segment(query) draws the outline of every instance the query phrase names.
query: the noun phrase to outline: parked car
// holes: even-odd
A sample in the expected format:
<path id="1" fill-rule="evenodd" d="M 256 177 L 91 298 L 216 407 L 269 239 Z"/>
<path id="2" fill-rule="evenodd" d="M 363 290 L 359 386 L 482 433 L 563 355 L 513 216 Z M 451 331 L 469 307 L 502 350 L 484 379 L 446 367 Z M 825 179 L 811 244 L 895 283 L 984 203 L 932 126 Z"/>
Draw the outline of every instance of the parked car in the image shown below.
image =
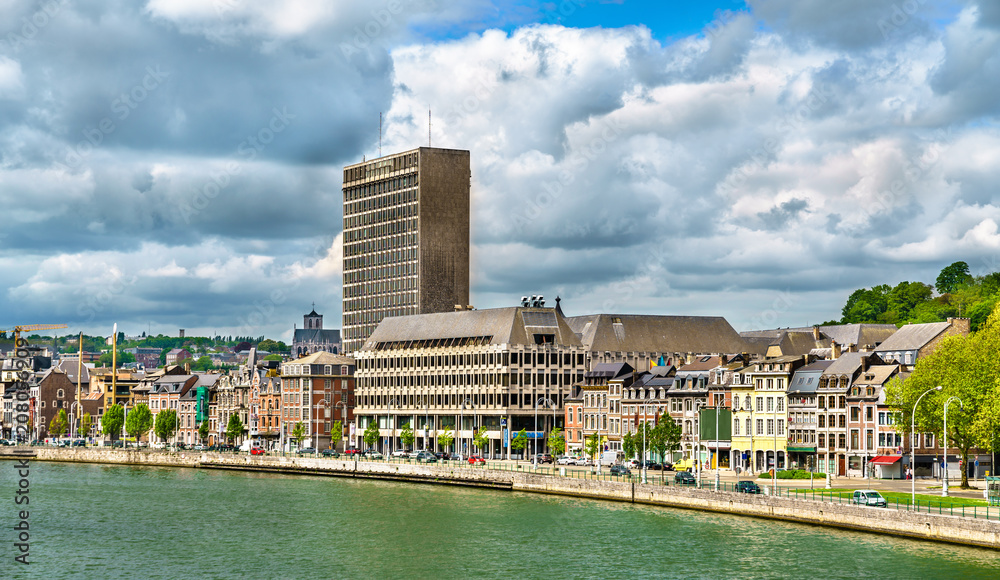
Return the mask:
<path id="1" fill-rule="evenodd" d="M 249 450 L 250 455 L 262 455 L 266 453 L 263 447 L 259 445 L 252 445 Z"/>
<path id="2" fill-rule="evenodd" d="M 202 444 L 195 444 L 192 449 L 196 451 L 205 451 L 209 448 Z"/>
<path id="3" fill-rule="evenodd" d="M 539 464 L 546 463 L 552 464 L 554 461 L 552 455 L 548 453 L 538 453 L 533 456 L 529 457 L 529 461 L 535 462 L 536 457 Z"/>
<path id="4" fill-rule="evenodd" d="M 571 456 L 563 455 L 556 460 L 556 464 L 561 465 L 574 465 L 576 462 L 576 458 Z"/>
<path id="5" fill-rule="evenodd" d="M 441 451 L 434 453 L 434 457 L 435 456 L 437 460 L 442 461 L 448 460 L 451 456 L 446 452 L 441 452 Z"/>
<path id="6" fill-rule="evenodd" d="M 852 503 L 858 505 L 881 507 L 887 507 L 887 501 L 878 491 L 872 490 L 855 490 L 852 499 Z"/>
<path id="7" fill-rule="evenodd" d="M 434 463 L 438 461 L 437 455 L 428 451 L 421 451 L 416 458 L 418 462 L 423 463 Z"/>
<path id="8" fill-rule="evenodd" d="M 316 454 L 316 449 L 313 447 L 304 447 L 306 448 L 301 448 L 296 451 L 296 454 L 300 455 L 304 455 L 308 454 L 311 455 Z"/>
<path id="9" fill-rule="evenodd" d="M 329 457 L 336 458 L 340 457 L 340 453 L 334 449 L 328 448 L 321 451 L 321 455 L 325 457 Z"/>
<path id="10" fill-rule="evenodd" d="M 631 474 L 630 470 L 624 465 L 619 464 L 611 465 L 610 472 L 611 475 L 625 476 Z"/>
<path id="11" fill-rule="evenodd" d="M 477 455 L 474 455 L 469 457 L 468 461 L 470 465 L 474 465 L 485 464 L 486 462 L 482 457 Z"/>
<path id="12" fill-rule="evenodd" d="M 374 460 L 383 459 L 383 455 L 375 449 L 370 449 L 365 451 L 361 455 L 365 458 L 372 459 Z"/>
<path id="13" fill-rule="evenodd" d="M 356 448 L 352 447 L 345 449 L 344 454 L 345 456 L 349 456 L 360 455 L 361 451 Z"/>
<path id="14" fill-rule="evenodd" d="M 628 459 L 630 460 L 626 461 L 625 466 L 632 469 L 637 469 L 641 467 L 641 465 L 639 461 L 635 459 Z"/>
<path id="15" fill-rule="evenodd" d="M 697 481 L 695 477 L 690 472 L 686 471 L 679 471 L 675 474 L 674 481 L 675 485 L 697 485 Z"/>
<path id="16" fill-rule="evenodd" d="M 420 453 L 425 451 L 427 450 L 421 449 L 419 450 L 413 450 L 408 453 L 407 457 L 410 459 L 416 459 Z"/>
<path id="17" fill-rule="evenodd" d="M 741 493 L 757 494 L 761 494 L 762 490 L 757 483 L 749 480 L 740 480 L 735 485 L 735 491 Z"/>
<path id="18" fill-rule="evenodd" d="M 400 458 L 404 458 L 408 457 L 408 452 L 404 449 L 396 449 L 391 453 L 391 457 Z"/>
<path id="19" fill-rule="evenodd" d="M 454 453 L 450 455 L 450 460 L 454 461 L 458 461 L 460 462 L 465 460 L 463 459 L 465 459 L 461 453 Z"/>
<path id="20" fill-rule="evenodd" d="M 678 472 L 685 471 L 690 472 L 694 470 L 695 462 L 690 459 L 683 459 L 673 464 L 673 469 Z"/>
<path id="21" fill-rule="evenodd" d="M 593 466 L 594 462 L 590 458 L 586 457 L 581 457 L 576 460 L 575 464 L 579 466 Z"/>

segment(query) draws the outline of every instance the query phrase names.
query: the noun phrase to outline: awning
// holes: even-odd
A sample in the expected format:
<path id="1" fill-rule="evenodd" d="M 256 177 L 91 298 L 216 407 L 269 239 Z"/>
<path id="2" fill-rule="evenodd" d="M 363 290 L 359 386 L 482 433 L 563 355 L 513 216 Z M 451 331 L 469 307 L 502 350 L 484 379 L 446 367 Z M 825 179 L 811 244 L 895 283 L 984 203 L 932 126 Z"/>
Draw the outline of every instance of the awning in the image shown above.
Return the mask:
<path id="1" fill-rule="evenodd" d="M 876 465 L 891 465 L 901 460 L 902 456 L 900 455 L 890 455 L 888 456 L 877 456 L 872 459 L 869 463 Z"/>
<path id="2" fill-rule="evenodd" d="M 790 446 L 786 449 L 790 452 L 795 453 L 816 453 L 816 447 L 802 447 Z"/>

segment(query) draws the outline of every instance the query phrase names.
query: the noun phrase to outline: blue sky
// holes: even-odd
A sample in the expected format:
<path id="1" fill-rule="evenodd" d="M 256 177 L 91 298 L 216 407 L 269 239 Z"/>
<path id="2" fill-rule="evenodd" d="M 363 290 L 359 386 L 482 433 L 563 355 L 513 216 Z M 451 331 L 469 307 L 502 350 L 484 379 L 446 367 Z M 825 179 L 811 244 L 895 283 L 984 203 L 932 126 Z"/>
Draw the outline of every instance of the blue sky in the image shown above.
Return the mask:
<path id="1" fill-rule="evenodd" d="M 932 282 L 943 266 L 964 259 L 976 275 L 1000 270 L 1000 210 L 995 185 L 1000 179 L 1000 3 L 982 0 L 750 0 L 744 2 L 563 2 L 565 15 L 540 0 L 399 0 L 304 2 L 296 0 L 84 0 L 60 3 L 11 0 L 0 5 L 0 203 L 6 209 L 0 244 L 0 326 L 65 321 L 73 332 L 109 334 L 112 323 L 129 332 L 257 334 L 286 340 L 314 301 L 329 327 L 340 327 L 341 168 L 378 152 L 378 115 L 384 118 L 383 151 L 403 151 L 426 143 L 428 106 L 434 110 L 434 145 L 470 150 L 473 168 L 471 302 L 478 308 L 509 306 L 526 294 L 560 295 L 567 314 L 602 312 L 721 315 L 739 330 L 820 323 L 835 317 L 853 289 L 906 280 Z"/>

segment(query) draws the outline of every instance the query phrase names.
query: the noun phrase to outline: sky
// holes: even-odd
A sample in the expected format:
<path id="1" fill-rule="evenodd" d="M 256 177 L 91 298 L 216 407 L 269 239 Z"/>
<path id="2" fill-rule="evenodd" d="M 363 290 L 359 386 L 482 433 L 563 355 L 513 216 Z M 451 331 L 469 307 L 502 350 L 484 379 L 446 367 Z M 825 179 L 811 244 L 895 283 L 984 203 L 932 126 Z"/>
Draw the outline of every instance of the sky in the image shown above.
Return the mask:
<path id="1" fill-rule="evenodd" d="M 342 167 L 379 153 L 379 114 L 384 115 L 381 149 L 385 154 L 427 145 L 430 109 L 432 145 L 472 151 L 472 304 L 480 309 L 516 305 L 522 295 L 560 296 L 568 316 L 600 312 L 723 316 L 738 330 L 808 325 L 836 318 L 853 289 L 908 280 L 932 283 L 943 266 L 963 259 L 975 275 L 1000 270 L 1000 131 L 1000 4 L 983 0 L 763 0 L 699 2 L 618 0 L 391 0 L 314 2 L 303 0 L 0 0 L 0 325 L 66 323 L 66 333 L 110 334 L 113 323 L 128 334 L 261 335 L 286 341 L 314 303 L 327 328 L 340 328 L 341 289 Z"/>

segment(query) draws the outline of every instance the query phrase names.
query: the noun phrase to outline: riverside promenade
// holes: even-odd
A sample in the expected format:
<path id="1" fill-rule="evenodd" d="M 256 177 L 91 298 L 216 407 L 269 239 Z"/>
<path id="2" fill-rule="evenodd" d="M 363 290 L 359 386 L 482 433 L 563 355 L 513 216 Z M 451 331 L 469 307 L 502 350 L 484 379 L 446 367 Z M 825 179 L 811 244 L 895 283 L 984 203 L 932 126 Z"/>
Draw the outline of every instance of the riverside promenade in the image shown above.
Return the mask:
<path id="1" fill-rule="evenodd" d="M 638 476 L 621 477 L 585 472 L 562 472 L 557 468 L 533 470 L 525 464 L 495 464 L 474 467 L 465 463 L 417 464 L 407 462 L 275 456 L 250 456 L 242 454 L 187 451 L 159 452 L 97 448 L 0 448 L 0 459 L 23 458 L 30 449 L 32 461 L 49 461 L 212 469 L 391 480 L 416 483 L 490 488 L 501 490 L 548 494 L 707 511 L 827 526 L 941 542 L 1000 549 L 1000 509 L 965 514 L 876 508 L 851 505 L 842 498 L 824 497 L 821 484 L 813 493 L 790 494 L 788 490 L 770 495 L 753 495 L 728 491 L 733 486 L 723 484 L 719 490 L 714 490 L 714 480 L 705 480 L 702 488 L 660 484 L 659 472 L 650 472 L 644 484 Z M 863 480 L 853 480 L 855 488 Z"/>

